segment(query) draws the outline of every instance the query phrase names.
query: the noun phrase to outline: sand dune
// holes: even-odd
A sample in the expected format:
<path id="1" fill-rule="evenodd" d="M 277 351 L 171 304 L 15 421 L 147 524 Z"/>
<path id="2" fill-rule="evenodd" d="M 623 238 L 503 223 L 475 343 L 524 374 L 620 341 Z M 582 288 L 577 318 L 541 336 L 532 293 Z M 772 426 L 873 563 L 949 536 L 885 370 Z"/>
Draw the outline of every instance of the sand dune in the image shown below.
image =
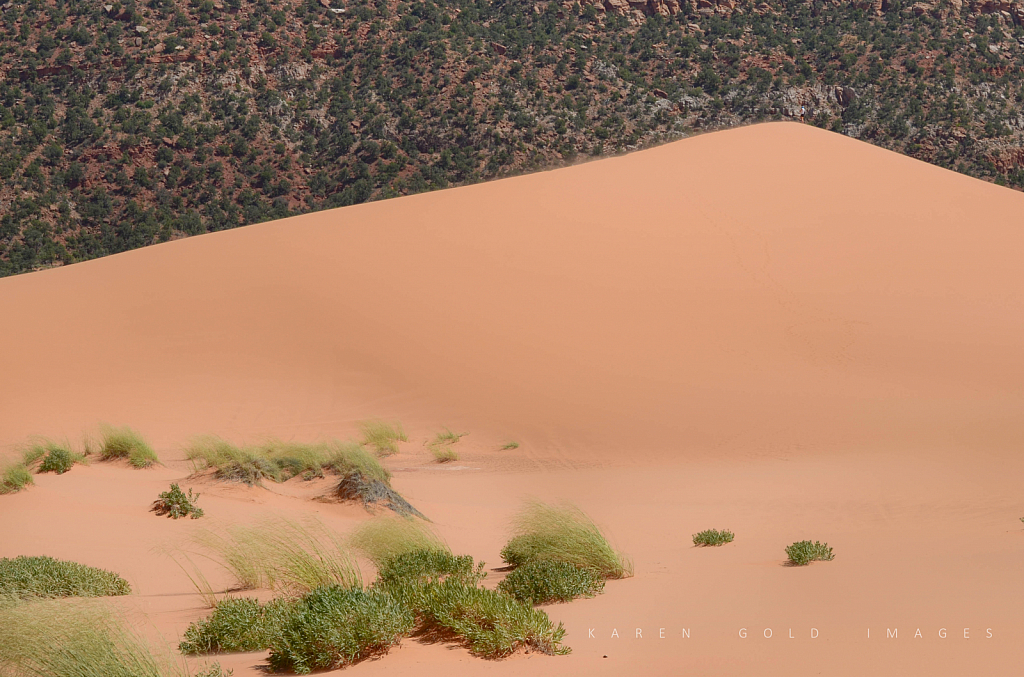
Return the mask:
<path id="1" fill-rule="evenodd" d="M 524 494 L 574 499 L 598 517 L 637 561 L 637 577 L 610 585 L 604 596 L 548 610 L 567 624 L 573 656 L 486 663 L 447 649 L 408 642 L 387 658 L 352 671 L 512 673 L 525 668 L 546 674 L 894 674 L 1013 674 L 1019 663 L 1023 499 L 1020 492 L 1024 435 L 1024 195 L 964 177 L 838 135 L 796 124 L 769 124 L 717 133 L 567 169 L 325 212 L 169 243 L 73 266 L 0 280 L 1 444 L 13 445 L 33 434 L 76 437 L 100 421 L 137 426 L 170 461 L 165 469 L 120 474 L 141 500 L 187 472 L 175 445 L 200 432 L 247 440 L 268 433 L 296 439 L 353 435 L 357 421 L 372 416 L 399 418 L 418 440 L 444 424 L 468 431 L 466 472 L 428 470 L 411 444 L 395 484 L 436 521 L 452 545 L 497 563 L 504 523 Z M 1 556 L 39 550 L 69 557 L 79 545 L 101 565 L 116 567 L 109 547 L 126 554 L 125 533 L 144 533 L 156 517 L 103 508 L 107 493 L 90 495 L 88 477 L 102 483 L 113 470 L 85 467 L 0 503 Z M 784 545 L 804 537 L 828 539 L 840 554 L 835 562 L 795 571 L 779 566 Z M 187 594 L 188 582 L 143 566 L 155 556 L 143 547 L 131 557 L 143 595 Z M 713 554 L 688 548 L 690 533 L 715 525 L 735 528 L 738 542 Z M 695 637 L 661 642 L 632 638 L 635 627 L 679 629 L 692 625 Z M 169 636 L 202 613 L 191 600 L 160 623 Z M 44 534 L 62 500 L 76 511 L 58 537 Z M 308 504 L 275 495 L 246 496 L 259 509 Z M 900 624 L 901 639 L 887 643 L 861 635 Z M 355 517 L 341 507 L 316 507 L 343 528 Z M 739 640 L 738 629 L 770 627 L 776 637 Z M 630 639 L 587 639 L 590 627 L 625 632 Z M 824 639 L 782 639 L 781 632 L 806 633 L 815 625 Z M 243 675 L 259 656 L 228 659 Z M 232 495 L 225 495 L 225 513 L 246 514 Z M 495 450 L 512 438 L 523 445 L 513 453 Z M 938 640 L 941 626 L 961 638 Z"/>

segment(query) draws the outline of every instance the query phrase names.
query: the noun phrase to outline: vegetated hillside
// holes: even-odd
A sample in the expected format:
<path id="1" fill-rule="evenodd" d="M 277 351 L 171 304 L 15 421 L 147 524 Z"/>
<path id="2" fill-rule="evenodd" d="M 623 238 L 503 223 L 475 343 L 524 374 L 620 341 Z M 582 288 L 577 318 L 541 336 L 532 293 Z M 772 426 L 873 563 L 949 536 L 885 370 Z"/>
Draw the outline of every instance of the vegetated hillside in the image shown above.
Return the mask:
<path id="1" fill-rule="evenodd" d="M 506 1 L 286 0 L 153 0 L 108 5 L 80 0 L 6 2 L 0 24 L 0 275 L 101 256 L 181 236 L 213 231 L 294 214 L 499 177 L 635 148 L 699 131 L 807 113 L 807 121 L 953 169 L 1016 187 L 1024 187 L 1023 30 L 1024 6 L 990 1 L 972 4 L 772 2 L 736 3 L 731 0 L 605 0 L 590 4 Z"/>

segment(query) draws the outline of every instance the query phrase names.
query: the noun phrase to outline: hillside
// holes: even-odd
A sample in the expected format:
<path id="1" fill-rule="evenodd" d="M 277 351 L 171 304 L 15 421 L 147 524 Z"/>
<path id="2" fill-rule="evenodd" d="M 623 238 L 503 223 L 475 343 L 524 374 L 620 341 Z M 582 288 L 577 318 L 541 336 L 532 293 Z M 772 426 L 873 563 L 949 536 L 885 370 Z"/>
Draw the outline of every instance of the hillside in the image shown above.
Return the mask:
<path id="1" fill-rule="evenodd" d="M 0 276 L 71 263 L 164 241 L 298 214 L 561 166 L 715 129 L 806 114 L 804 121 L 945 167 L 1017 188 L 1024 186 L 1024 132 L 1019 3 L 773 2 L 622 0 L 583 3 L 335 1 L 278 2 L 153 0 L 105 5 L 77 0 L 3 4 L 0 40 Z"/>

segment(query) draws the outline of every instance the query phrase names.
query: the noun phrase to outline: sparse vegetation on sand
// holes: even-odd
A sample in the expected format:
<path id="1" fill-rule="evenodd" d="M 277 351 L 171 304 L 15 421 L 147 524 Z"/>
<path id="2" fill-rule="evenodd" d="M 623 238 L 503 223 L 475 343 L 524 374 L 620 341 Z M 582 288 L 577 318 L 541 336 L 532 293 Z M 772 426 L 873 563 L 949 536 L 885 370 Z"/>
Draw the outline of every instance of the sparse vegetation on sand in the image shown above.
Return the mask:
<path id="1" fill-rule="evenodd" d="M 196 519 L 204 515 L 204 511 L 196 505 L 200 494 L 194 495 L 190 487 L 187 494 L 182 491 L 177 483 L 172 483 L 168 491 L 160 493 L 158 499 L 154 502 L 153 511 L 160 515 L 167 515 L 174 519 L 189 517 Z"/>
<path id="2" fill-rule="evenodd" d="M 504 451 L 509 450 L 514 450 L 519 448 L 519 443 L 515 441 L 509 441 L 503 445 L 500 449 Z"/>
<path id="3" fill-rule="evenodd" d="M 398 452 L 397 442 L 407 442 L 408 438 L 400 422 L 389 422 L 375 419 L 362 422 L 360 426 L 363 436 L 363 444 L 374 449 L 379 456 L 387 456 Z"/>
<path id="4" fill-rule="evenodd" d="M 394 517 L 379 517 L 363 523 L 349 536 L 348 543 L 357 551 L 372 562 L 380 570 L 388 562 L 402 555 L 418 551 L 428 551 L 450 554 L 450 548 L 425 524 L 410 518 Z"/>
<path id="5" fill-rule="evenodd" d="M 629 559 L 613 550 L 602 532 L 586 514 L 577 507 L 567 504 L 556 506 L 534 501 L 529 503 L 513 520 L 513 537 L 503 549 L 501 554 L 504 561 L 513 566 L 522 566 L 531 561 L 543 560 L 562 561 L 593 572 L 601 578 L 624 578 L 632 575 L 632 564 Z"/>
<path id="6" fill-rule="evenodd" d="M 32 442 L 23 453 L 24 463 L 29 467 L 36 462 L 40 461 L 36 469 L 37 473 L 53 472 L 57 474 L 62 474 L 70 470 L 74 464 L 84 461 L 84 456 L 72 450 L 69 444 L 46 439 L 40 439 Z"/>
<path id="7" fill-rule="evenodd" d="M 710 547 L 721 546 L 734 540 L 734 533 L 729 530 L 708 529 L 697 533 L 692 536 L 694 546 L 703 547 Z"/>
<path id="8" fill-rule="evenodd" d="M 815 541 L 803 540 L 805 541 L 796 542 L 786 548 L 786 553 L 790 564 L 796 566 L 803 566 L 808 564 L 813 561 L 830 561 L 834 559 L 834 554 L 832 548 L 826 543 L 822 543 Z"/>
<path id="9" fill-rule="evenodd" d="M 498 586 L 498 590 L 522 602 L 533 605 L 557 602 L 568 602 L 579 597 L 592 597 L 603 592 L 605 581 L 593 571 L 563 561 L 547 560 L 534 560 L 513 570 Z"/>
<path id="10" fill-rule="evenodd" d="M 159 461 L 156 454 L 145 440 L 138 432 L 128 427 L 119 428 L 108 426 L 101 426 L 99 454 L 102 460 L 125 459 L 135 468 L 146 468 Z"/>
<path id="11" fill-rule="evenodd" d="M 474 559 L 468 555 L 455 555 L 446 551 L 425 549 L 405 552 L 390 558 L 381 564 L 378 570 L 377 585 L 398 585 L 408 583 L 424 584 L 453 577 L 469 584 L 475 584 L 487 575 L 483 570 L 484 562 L 474 566 Z"/>
<path id="12" fill-rule="evenodd" d="M 299 674 L 307 674 L 315 670 L 327 670 L 341 668 L 372 656 L 384 654 L 412 630 L 416 620 L 410 608 L 396 600 L 384 589 L 357 590 L 332 586 L 314 590 L 296 602 L 277 636 L 270 643 L 269 665 L 273 671 L 293 671 Z"/>
<path id="13" fill-rule="evenodd" d="M 435 460 L 439 463 L 445 463 L 459 459 L 459 454 L 453 447 L 466 433 L 456 433 L 445 427 L 445 430 L 438 433 L 428 446 Z"/>
<path id="14" fill-rule="evenodd" d="M 345 475 L 356 473 L 369 479 L 389 483 L 390 474 L 371 453 L 356 443 L 336 441 L 310 443 L 288 442 L 272 439 L 257 445 L 237 446 L 214 436 L 196 438 L 186 449 L 186 455 L 197 468 L 214 468 L 216 477 L 256 485 L 266 478 L 277 483 L 299 475 L 309 480 L 330 473 Z"/>
<path id="15" fill-rule="evenodd" d="M 0 559 L 0 598 L 6 597 L 24 599 L 42 598 L 115 596 L 131 594 L 129 583 L 115 573 L 69 561 L 59 560 L 46 556 L 20 556 L 12 559 Z"/>
<path id="16" fill-rule="evenodd" d="M 280 633 L 282 627 L 294 603 L 286 600 L 274 600 L 263 606 L 255 598 L 225 598 L 217 604 L 213 613 L 205 619 L 192 623 L 187 629 L 178 649 L 184 654 L 205 654 L 209 653 L 254 651 L 266 649 Z"/>
<path id="17" fill-rule="evenodd" d="M 267 588 L 279 588 L 293 594 L 306 592 L 320 586 L 333 585 L 349 588 L 361 587 L 362 581 L 360 572 L 353 558 L 339 537 L 317 521 L 311 520 L 301 523 L 278 518 L 251 525 L 235 525 L 221 532 L 202 530 L 194 536 L 195 542 L 235 576 L 240 589 Z"/>
<path id="18" fill-rule="evenodd" d="M 15 462 L 4 467 L 0 473 L 0 494 L 7 494 L 17 492 L 29 485 L 33 484 L 33 480 L 29 468 L 22 462 Z"/>

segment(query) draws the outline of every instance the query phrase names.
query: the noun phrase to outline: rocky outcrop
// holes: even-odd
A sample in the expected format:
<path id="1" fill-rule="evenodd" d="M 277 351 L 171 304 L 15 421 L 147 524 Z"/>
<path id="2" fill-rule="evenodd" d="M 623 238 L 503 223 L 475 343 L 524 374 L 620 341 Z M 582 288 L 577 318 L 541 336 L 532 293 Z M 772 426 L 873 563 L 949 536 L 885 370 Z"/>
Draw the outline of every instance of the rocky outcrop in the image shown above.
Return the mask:
<path id="1" fill-rule="evenodd" d="M 641 23 L 645 17 L 658 15 L 668 17 L 673 16 L 681 12 L 680 0 L 585 0 L 585 4 L 593 6 L 598 12 L 605 12 L 625 16 L 635 23 Z"/>

